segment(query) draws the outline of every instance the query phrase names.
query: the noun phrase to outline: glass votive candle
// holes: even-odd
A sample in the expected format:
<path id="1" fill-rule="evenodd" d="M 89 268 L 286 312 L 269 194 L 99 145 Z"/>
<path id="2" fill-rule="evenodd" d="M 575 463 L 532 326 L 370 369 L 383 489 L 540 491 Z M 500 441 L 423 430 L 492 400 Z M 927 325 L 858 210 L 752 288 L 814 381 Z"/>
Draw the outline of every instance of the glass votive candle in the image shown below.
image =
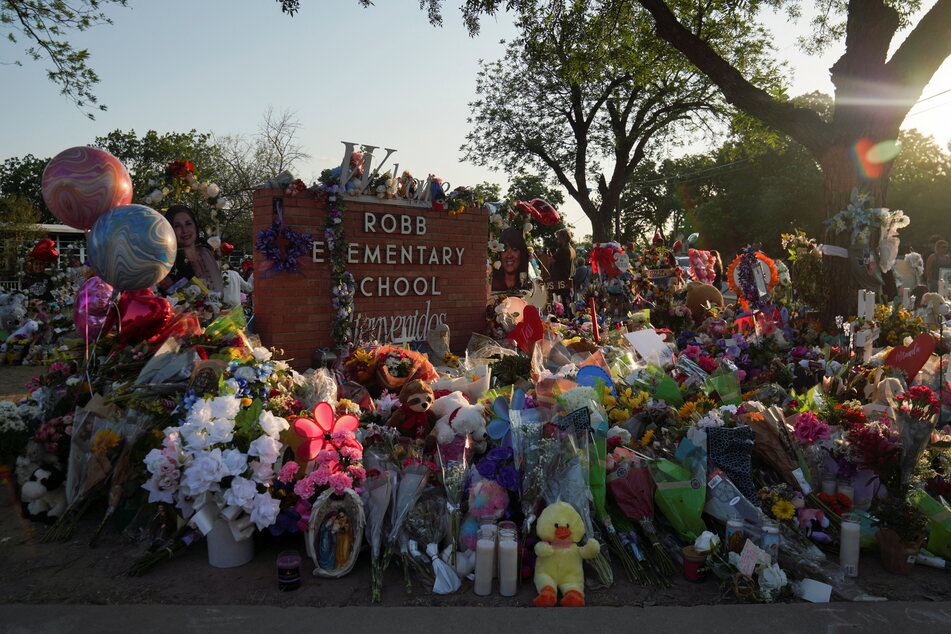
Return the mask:
<path id="1" fill-rule="evenodd" d="M 278 588 L 282 591 L 290 591 L 295 590 L 300 587 L 301 581 L 301 576 L 300 572 L 301 564 L 301 557 L 298 551 L 294 550 L 287 550 L 282 552 L 278 555 L 277 564 Z"/>

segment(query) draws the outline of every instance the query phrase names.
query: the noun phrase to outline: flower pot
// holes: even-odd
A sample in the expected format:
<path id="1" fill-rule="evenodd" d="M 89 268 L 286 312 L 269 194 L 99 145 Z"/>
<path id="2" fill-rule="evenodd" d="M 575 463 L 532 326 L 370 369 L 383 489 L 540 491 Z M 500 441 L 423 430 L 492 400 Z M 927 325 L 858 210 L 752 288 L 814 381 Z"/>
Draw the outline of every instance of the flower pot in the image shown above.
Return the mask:
<path id="1" fill-rule="evenodd" d="M 213 528 L 206 537 L 209 563 L 212 567 L 224 568 L 238 567 L 250 562 L 254 554 L 254 546 L 252 536 L 239 540 L 235 539 L 227 521 L 219 517 L 215 521 Z"/>
<path id="2" fill-rule="evenodd" d="M 882 565 L 887 572 L 902 575 L 909 575 L 913 570 L 918 552 L 923 540 L 919 539 L 915 542 L 902 542 L 894 530 L 886 528 L 878 531 L 875 536 L 880 549 Z"/>

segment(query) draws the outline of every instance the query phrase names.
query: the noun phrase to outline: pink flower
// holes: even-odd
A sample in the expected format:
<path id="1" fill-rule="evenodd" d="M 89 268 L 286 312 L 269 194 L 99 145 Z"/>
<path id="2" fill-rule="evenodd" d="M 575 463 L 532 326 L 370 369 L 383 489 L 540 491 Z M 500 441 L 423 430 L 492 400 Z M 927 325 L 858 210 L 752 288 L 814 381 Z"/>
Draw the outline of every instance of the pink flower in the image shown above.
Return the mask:
<path id="1" fill-rule="evenodd" d="M 347 468 L 348 474 L 358 483 L 362 483 L 366 478 L 366 471 L 362 465 L 352 465 Z"/>
<path id="2" fill-rule="evenodd" d="M 701 348 L 696 345 L 689 345 L 684 349 L 683 353 L 686 357 L 692 360 L 696 360 L 701 354 Z"/>
<path id="3" fill-rule="evenodd" d="M 314 495 L 315 491 L 315 481 L 309 476 L 298 481 L 294 487 L 294 493 L 302 499 L 308 499 Z"/>
<path id="4" fill-rule="evenodd" d="M 717 366 L 716 360 L 708 355 L 701 355 L 697 360 L 698 365 L 706 372 L 711 372 L 715 370 Z"/>
<path id="5" fill-rule="evenodd" d="M 346 445 L 340 449 L 340 453 L 344 458 L 348 458 L 352 460 L 360 460 L 362 457 L 362 447 L 357 447 Z"/>
<path id="6" fill-rule="evenodd" d="M 299 469 L 299 465 L 294 461 L 290 461 L 282 467 L 278 476 L 278 481 L 285 484 L 291 482 Z"/>
<path id="7" fill-rule="evenodd" d="M 333 488 L 336 493 L 341 493 L 346 489 L 351 487 L 353 483 L 351 477 L 343 472 L 337 472 L 330 476 L 328 484 Z"/>
<path id="8" fill-rule="evenodd" d="M 830 436 L 830 428 L 825 422 L 821 421 L 811 412 L 804 412 L 798 416 L 794 428 L 794 435 L 799 442 L 803 445 L 809 445 L 821 439 L 828 439 Z"/>
<path id="9" fill-rule="evenodd" d="M 331 465 L 338 461 L 339 457 L 338 453 L 336 451 L 328 449 L 324 449 L 317 454 L 316 459 L 316 463 L 319 465 Z"/>
<path id="10" fill-rule="evenodd" d="M 331 475 L 334 473 L 334 469 L 329 465 L 324 464 L 320 466 L 309 475 L 318 486 L 323 486 L 327 484 Z"/>
<path id="11" fill-rule="evenodd" d="M 334 444 L 339 446 L 355 440 L 355 437 L 353 431 L 347 430 L 339 430 L 341 431 L 336 431 L 331 434 L 331 438 Z"/>

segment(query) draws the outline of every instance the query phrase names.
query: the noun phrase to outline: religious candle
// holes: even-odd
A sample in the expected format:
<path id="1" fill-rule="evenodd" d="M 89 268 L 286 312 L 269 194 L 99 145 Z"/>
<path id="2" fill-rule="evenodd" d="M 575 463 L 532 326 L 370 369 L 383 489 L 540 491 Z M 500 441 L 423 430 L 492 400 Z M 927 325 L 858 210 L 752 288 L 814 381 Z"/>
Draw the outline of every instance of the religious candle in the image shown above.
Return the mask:
<path id="1" fill-rule="evenodd" d="M 299 552 L 295 550 L 287 550 L 280 553 L 277 559 L 278 587 L 283 591 L 289 591 L 294 590 L 300 587 L 301 579 L 300 571 L 301 559 Z"/>
<path id="2" fill-rule="evenodd" d="M 498 539 L 498 563 L 499 591 L 502 596 L 513 596 L 517 593 L 518 581 L 518 551 L 519 547 L 515 523 L 506 521 L 499 524 Z"/>
<path id="3" fill-rule="evenodd" d="M 858 570 L 861 532 L 861 528 L 859 523 L 851 519 L 850 515 L 841 523 L 840 534 L 840 564 L 845 575 L 851 577 L 858 577 Z"/>
<path id="4" fill-rule="evenodd" d="M 496 544 L 494 531 L 489 530 L 488 524 L 480 527 L 477 541 L 474 590 L 475 594 L 482 596 L 488 596 L 492 590 L 492 575 L 495 564 Z"/>

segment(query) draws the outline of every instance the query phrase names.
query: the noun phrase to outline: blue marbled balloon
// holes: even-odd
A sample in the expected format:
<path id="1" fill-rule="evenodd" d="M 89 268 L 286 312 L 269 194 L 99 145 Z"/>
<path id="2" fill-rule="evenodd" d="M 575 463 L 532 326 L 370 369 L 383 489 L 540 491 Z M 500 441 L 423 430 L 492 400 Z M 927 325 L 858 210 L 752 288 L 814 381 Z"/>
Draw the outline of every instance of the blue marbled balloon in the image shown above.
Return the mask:
<path id="1" fill-rule="evenodd" d="M 174 265 L 177 245 L 173 228 L 163 216 L 149 207 L 134 204 L 117 207 L 107 212 L 97 220 L 87 238 L 91 265 L 97 275 L 117 289 L 124 291 L 141 289 L 154 285 L 165 277 Z"/>

